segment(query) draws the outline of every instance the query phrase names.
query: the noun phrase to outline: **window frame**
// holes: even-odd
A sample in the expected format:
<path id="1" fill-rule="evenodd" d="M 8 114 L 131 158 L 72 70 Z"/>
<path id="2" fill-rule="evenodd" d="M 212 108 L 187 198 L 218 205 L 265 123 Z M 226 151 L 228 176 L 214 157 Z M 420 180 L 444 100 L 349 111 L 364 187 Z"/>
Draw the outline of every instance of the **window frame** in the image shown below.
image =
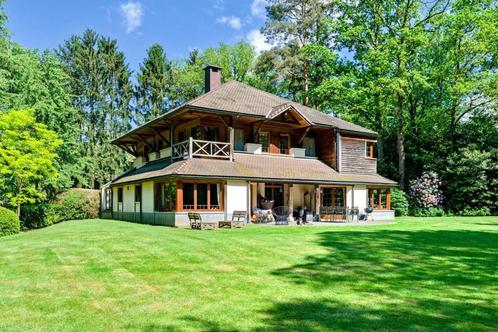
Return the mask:
<path id="1" fill-rule="evenodd" d="M 118 205 L 119 203 L 123 203 L 123 187 L 117 187 L 117 201 Z"/>
<path id="2" fill-rule="evenodd" d="M 267 131 L 260 131 L 258 135 L 258 143 L 261 144 L 262 152 L 267 153 L 271 152 L 270 151 L 271 139 L 271 132 Z M 262 135 L 267 135 L 267 146 L 265 150 L 265 148 L 261 142 L 261 136 L 264 136 Z"/>
<path id="3" fill-rule="evenodd" d="M 391 187 L 367 187 L 367 198 L 368 206 L 372 208 L 376 211 L 386 211 L 391 210 Z M 383 195 L 385 194 L 385 207 L 383 207 Z M 386 193 L 383 193 L 384 189 Z M 376 191 L 376 193 L 373 192 Z"/>
<path id="4" fill-rule="evenodd" d="M 288 154 L 290 153 L 291 145 L 290 138 L 290 134 L 288 133 L 280 133 L 279 136 L 279 140 L 278 144 L 280 154 Z M 286 149 L 282 149 L 281 145 L 283 137 L 285 139 L 286 139 L 287 144 L 287 148 Z M 283 150 L 285 151 L 282 151 Z"/>
<path id="5" fill-rule="evenodd" d="M 217 181 L 193 181 L 185 180 L 183 181 L 178 181 L 177 188 L 179 189 L 179 193 L 177 195 L 177 211 L 200 212 L 220 212 L 224 211 L 224 183 Z M 199 208 L 198 197 L 197 184 L 207 185 L 207 201 L 206 208 Z M 186 184 L 191 184 L 193 187 L 193 204 L 189 205 L 191 207 L 185 207 L 184 200 L 185 194 L 184 185 Z M 213 204 L 214 208 L 212 208 L 211 201 L 211 185 L 219 186 L 218 200 L 218 204 Z"/>
<path id="6" fill-rule="evenodd" d="M 337 186 L 322 186 L 320 189 L 320 203 L 321 207 L 330 207 L 334 208 L 339 207 L 346 207 L 347 191 L 347 187 Z M 327 190 L 332 190 L 331 194 L 330 195 L 330 200 L 332 204 L 333 205 L 324 205 L 324 191 Z M 343 205 L 337 205 L 337 200 L 338 194 L 336 197 L 336 192 L 339 192 L 338 191 L 342 192 L 342 195 Z"/>
<path id="7" fill-rule="evenodd" d="M 377 143 L 377 141 L 371 140 L 365 140 L 365 158 L 368 159 L 377 159 L 377 157 L 375 155 L 375 150 L 376 150 L 375 146 Z"/>
<path id="8" fill-rule="evenodd" d="M 137 203 L 141 203 L 142 201 L 142 185 L 139 183 L 134 186 L 134 202 Z M 137 198 L 137 193 L 139 197 L 138 196 L 138 201 Z"/>
<path id="9" fill-rule="evenodd" d="M 154 199 L 154 212 L 177 212 L 178 192 L 178 186 L 176 181 L 159 181 L 154 183 L 153 191 Z M 165 188 L 166 186 L 170 186 L 175 185 L 174 191 L 173 191 L 169 191 L 169 198 L 167 201 L 165 193 L 166 193 Z M 157 197 L 157 189 L 159 186 L 160 196 L 158 201 Z M 169 202 L 168 207 L 166 207 L 166 202 Z M 175 193 L 173 198 L 173 192 Z M 161 204 L 163 206 L 161 209 Z"/>

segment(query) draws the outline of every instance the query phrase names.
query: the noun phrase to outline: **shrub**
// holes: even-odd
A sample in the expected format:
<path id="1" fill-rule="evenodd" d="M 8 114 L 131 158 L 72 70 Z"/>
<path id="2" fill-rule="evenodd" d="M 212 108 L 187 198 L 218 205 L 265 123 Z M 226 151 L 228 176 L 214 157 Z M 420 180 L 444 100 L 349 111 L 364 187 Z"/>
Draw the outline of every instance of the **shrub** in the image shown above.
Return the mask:
<path id="1" fill-rule="evenodd" d="M 491 215 L 491 212 L 489 207 L 481 207 L 483 208 L 475 209 L 464 209 L 456 212 L 456 215 L 463 216 L 486 216 Z"/>
<path id="2" fill-rule="evenodd" d="M 441 186 L 441 182 L 438 175 L 434 172 L 425 172 L 418 178 L 410 181 L 409 195 L 410 199 L 410 205 L 413 210 L 417 209 L 426 210 L 432 208 L 439 208 L 442 202 L 443 198 L 442 192 L 440 188 Z"/>
<path id="3" fill-rule="evenodd" d="M 87 219 L 96 218 L 99 216 L 100 206 L 100 193 L 98 190 L 82 189 L 69 189 L 69 190 L 59 195 L 56 201 L 56 203 L 62 206 L 62 216 L 63 220 L 68 220 Z"/>
<path id="4" fill-rule="evenodd" d="M 423 209 L 419 208 L 411 209 L 410 214 L 417 217 L 434 217 L 445 216 L 445 210 L 439 207 L 432 207 L 430 208 Z"/>
<path id="5" fill-rule="evenodd" d="M 52 204 L 35 204 L 33 205 L 24 205 L 21 209 L 21 223 L 23 229 L 34 229 L 46 227 L 59 222 L 63 221 L 62 214 L 62 208 L 60 205 Z"/>
<path id="6" fill-rule="evenodd" d="M 1 207 L 0 208 L 0 237 L 3 236 L 19 233 L 20 229 L 20 224 L 19 219 L 16 214 L 12 211 L 8 209 Z"/>
<path id="7" fill-rule="evenodd" d="M 408 214 L 409 208 L 408 198 L 407 194 L 403 191 L 397 188 L 393 188 L 391 191 L 391 208 L 395 211 L 395 215 L 398 216 L 405 216 Z"/>

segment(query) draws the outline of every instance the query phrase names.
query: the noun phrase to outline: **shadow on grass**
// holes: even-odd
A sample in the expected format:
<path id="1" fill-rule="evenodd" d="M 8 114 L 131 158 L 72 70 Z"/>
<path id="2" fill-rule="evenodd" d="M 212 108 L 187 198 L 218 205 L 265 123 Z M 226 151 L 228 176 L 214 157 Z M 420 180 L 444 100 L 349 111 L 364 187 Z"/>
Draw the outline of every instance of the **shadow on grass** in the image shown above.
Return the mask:
<path id="1" fill-rule="evenodd" d="M 316 292 L 316 298 L 298 299 L 291 302 L 277 303 L 269 310 L 265 311 L 265 327 L 274 330 L 295 330 L 306 331 L 343 329 L 354 330 L 381 329 L 433 329 L 491 330 L 496 328 L 498 321 L 498 234 L 494 233 L 470 231 L 386 231 L 371 232 L 321 232 L 319 242 L 327 251 L 323 254 L 306 257 L 304 263 L 275 271 L 274 275 L 284 278 Z"/>

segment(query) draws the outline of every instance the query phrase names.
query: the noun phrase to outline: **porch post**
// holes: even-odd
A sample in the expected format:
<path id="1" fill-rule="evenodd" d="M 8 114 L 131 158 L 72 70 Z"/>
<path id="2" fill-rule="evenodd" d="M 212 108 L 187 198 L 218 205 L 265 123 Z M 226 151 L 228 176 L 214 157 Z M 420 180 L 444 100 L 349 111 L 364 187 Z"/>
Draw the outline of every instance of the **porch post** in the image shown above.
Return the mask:
<path id="1" fill-rule="evenodd" d="M 320 216 L 320 187 L 317 185 L 315 185 L 315 214 L 319 216 Z"/>
<path id="2" fill-rule="evenodd" d="M 227 184 L 225 181 L 223 184 L 223 201 L 224 219 L 225 221 L 228 220 L 228 216 L 227 209 L 228 206 L 227 201 Z"/>
<path id="3" fill-rule="evenodd" d="M 252 214 L 252 210 L 251 205 L 252 197 L 251 182 L 248 181 L 247 184 L 247 207 L 246 220 L 246 224 L 248 223 Z"/>
<path id="4" fill-rule="evenodd" d="M 234 129 L 233 127 L 229 127 L 229 133 L 230 153 L 230 161 L 233 161 L 234 143 Z"/>
<path id="5" fill-rule="evenodd" d="M 289 221 L 292 222 L 294 221 L 293 214 L 293 186 L 294 185 L 290 184 L 288 186 L 288 192 L 289 194 L 288 199 L 288 203 L 289 207 L 291 210 L 289 217 Z"/>

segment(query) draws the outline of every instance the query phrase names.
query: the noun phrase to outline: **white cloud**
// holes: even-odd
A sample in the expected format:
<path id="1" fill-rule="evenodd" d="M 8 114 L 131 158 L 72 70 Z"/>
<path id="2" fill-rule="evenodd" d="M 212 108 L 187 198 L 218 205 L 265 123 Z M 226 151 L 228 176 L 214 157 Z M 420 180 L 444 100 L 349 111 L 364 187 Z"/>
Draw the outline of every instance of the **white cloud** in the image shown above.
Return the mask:
<path id="1" fill-rule="evenodd" d="M 249 32 L 246 37 L 249 43 L 254 47 L 256 52 L 259 53 L 263 51 L 271 49 L 273 46 L 266 41 L 266 37 L 257 29 L 254 29 Z"/>
<path id="2" fill-rule="evenodd" d="M 234 29 L 239 30 L 242 26 L 240 18 L 235 16 L 225 16 L 217 19 L 217 22 L 227 24 Z"/>
<path id="3" fill-rule="evenodd" d="M 127 3 L 123 3 L 120 7 L 122 16 L 124 20 L 124 24 L 126 27 L 126 33 L 130 33 L 142 25 L 142 19 L 144 14 L 142 5 L 139 1 L 135 2 L 129 1 Z"/>
<path id="4" fill-rule="evenodd" d="M 265 8 L 267 4 L 267 0 L 253 0 L 252 4 L 251 5 L 251 14 L 254 16 L 264 18 L 266 13 L 266 8 Z"/>

